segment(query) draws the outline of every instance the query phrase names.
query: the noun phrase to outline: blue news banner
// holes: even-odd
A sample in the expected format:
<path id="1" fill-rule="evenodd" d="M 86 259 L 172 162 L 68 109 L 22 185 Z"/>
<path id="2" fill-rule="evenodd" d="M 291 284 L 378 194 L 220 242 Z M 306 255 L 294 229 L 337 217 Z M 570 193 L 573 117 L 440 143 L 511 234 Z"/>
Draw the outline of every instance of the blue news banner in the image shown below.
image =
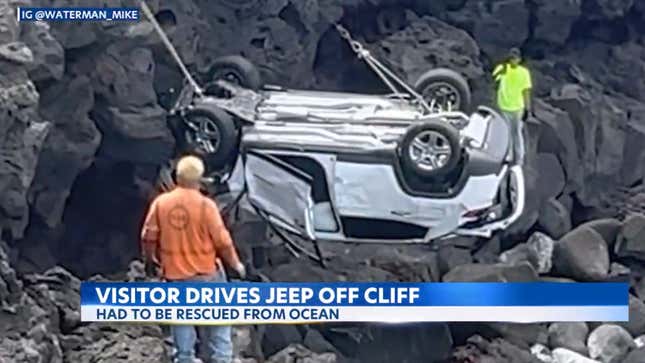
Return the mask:
<path id="1" fill-rule="evenodd" d="M 445 322 L 468 321 L 545 322 L 568 321 L 629 321 L 628 283 L 205 283 L 107 283 L 85 282 L 81 286 L 81 317 L 83 321 L 122 322 L 150 322 L 170 324 L 224 324 L 228 325 L 245 324 L 341 322 L 376 322 L 391 323 L 440 321 Z"/>

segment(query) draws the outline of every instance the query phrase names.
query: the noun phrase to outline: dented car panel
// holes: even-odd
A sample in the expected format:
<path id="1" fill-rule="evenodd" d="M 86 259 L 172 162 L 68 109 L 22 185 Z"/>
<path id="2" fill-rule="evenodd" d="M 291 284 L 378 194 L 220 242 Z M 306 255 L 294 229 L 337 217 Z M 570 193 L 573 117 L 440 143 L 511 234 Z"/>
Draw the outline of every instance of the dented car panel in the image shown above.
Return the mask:
<path id="1" fill-rule="evenodd" d="M 311 198 L 311 177 L 291 167 L 268 155 L 250 153 L 246 155 L 245 172 L 249 201 L 265 212 L 271 219 L 296 233 L 301 233 L 313 238 L 312 224 L 313 226 L 312 214 L 313 202 Z"/>

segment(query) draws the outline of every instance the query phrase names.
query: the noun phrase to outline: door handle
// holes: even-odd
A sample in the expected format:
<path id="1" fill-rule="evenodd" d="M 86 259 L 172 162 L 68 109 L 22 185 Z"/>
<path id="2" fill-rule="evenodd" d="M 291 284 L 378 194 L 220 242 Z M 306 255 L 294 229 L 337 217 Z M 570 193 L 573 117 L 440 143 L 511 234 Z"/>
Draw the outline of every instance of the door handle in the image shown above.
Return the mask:
<path id="1" fill-rule="evenodd" d="M 396 211 L 391 211 L 391 214 L 402 217 L 411 215 L 412 213 L 413 212 L 405 211 L 398 211 L 394 210 Z"/>

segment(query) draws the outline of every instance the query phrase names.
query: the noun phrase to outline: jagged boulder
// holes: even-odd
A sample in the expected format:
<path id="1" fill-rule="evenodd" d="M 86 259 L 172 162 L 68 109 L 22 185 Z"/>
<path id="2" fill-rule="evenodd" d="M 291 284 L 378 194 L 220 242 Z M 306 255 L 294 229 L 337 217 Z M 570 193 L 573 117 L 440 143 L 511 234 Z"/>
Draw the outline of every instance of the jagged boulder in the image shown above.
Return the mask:
<path id="1" fill-rule="evenodd" d="M 645 301 L 645 277 L 638 276 L 634 276 L 631 284 L 636 294 L 641 300 Z"/>
<path id="2" fill-rule="evenodd" d="M 49 33 L 50 27 L 46 22 L 28 22 L 23 25 L 21 29 L 21 39 L 31 51 L 33 55 L 33 61 L 29 68 L 29 73 L 32 80 L 37 81 L 41 81 L 51 79 L 59 80 L 63 77 L 65 62 L 63 46 Z"/>
<path id="3" fill-rule="evenodd" d="M 620 231 L 622 226 L 622 222 L 616 219 L 612 218 L 607 218 L 605 219 L 599 219 L 595 220 L 585 223 L 585 225 L 593 229 L 601 235 L 606 243 L 610 252 L 614 250 L 614 246 L 618 235 Z"/>
<path id="4" fill-rule="evenodd" d="M 554 323 L 550 325 L 548 329 L 549 337 L 549 345 L 552 349 L 563 348 L 585 355 L 589 353 L 586 345 L 586 341 L 589 329 L 585 322 L 573 322 L 571 323 Z"/>
<path id="5" fill-rule="evenodd" d="M 295 325 L 271 325 L 266 328 L 262 340 L 262 351 L 268 356 L 273 355 L 284 349 L 291 344 L 298 344 L 302 343 L 303 337 Z"/>
<path id="6" fill-rule="evenodd" d="M 292 257 L 283 253 L 281 257 L 269 257 L 277 261 L 266 273 L 273 281 L 276 277 L 279 281 L 405 281 L 409 282 L 428 281 L 439 281 L 440 277 L 438 256 L 426 246 L 417 245 L 401 246 L 397 247 L 389 245 L 376 246 L 372 245 L 357 245 L 334 243 L 319 243 L 322 253 L 326 259 L 326 269 L 305 261 L 292 262 Z M 279 251 L 284 251 L 284 247 L 278 246 L 269 252 L 272 256 Z M 296 266 L 300 266 L 307 274 L 299 274 Z M 308 275 L 312 280 L 306 280 Z M 357 263 L 361 267 L 357 269 Z"/>
<path id="7" fill-rule="evenodd" d="M 0 195 L 0 229 L 6 228 L 10 230 L 14 238 L 21 239 L 28 221 L 28 207 L 27 192 L 33 181 L 38 159 L 42 145 L 51 127 L 50 123 L 42 121 L 38 115 L 37 110 L 39 95 L 33 83 L 28 77 L 25 69 L 20 65 L 8 60 L 0 60 L 0 117 L 0 189 L 4 191 Z"/>
<path id="8" fill-rule="evenodd" d="M 133 112 L 104 104 L 100 104 L 94 109 L 97 125 L 103 136 L 102 142 L 97 153 L 99 156 L 108 158 L 118 161 L 125 161 L 134 163 L 160 165 L 171 158 L 175 142 L 165 122 L 166 112 L 158 106 L 142 107 Z"/>
<path id="9" fill-rule="evenodd" d="M 102 136 L 99 154 L 120 161 L 139 163 L 163 164 L 172 156 L 174 141 L 166 122 L 166 111 L 157 104 L 157 96 L 154 89 L 155 62 L 149 49 L 141 47 L 135 47 L 126 43 L 113 43 L 100 52 L 96 51 L 83 58 L 79 58 L 70 68 L 70 73 L 81 75 L 90 75 L 91 85 L 96 96 L 91 113 Z"/>
<path id="10" fill-rule="evenodd" d="M 539 176 L 537 181 L 539 197 L 541 199 L 547 200 L 559 196 L 562 192 L 566 184 L 566 179 L 564 171 L 556 154 L 546 153 L 538 153 L 536 157 L 536 165 Z"/>
<path id="11" fill-rule="evenodd" d="M 600 206 L 621 183 L 620 176 L 626 137 L 625 128 L 627 121 L 626 112 L 622 110 L 610 96 L 603 95 L 576 84 L 569 84 L 554 90 L 550 98 L 550 102 L 568 113 L 577 135 L 577 147 L 586 180 L 594 180 L 594 183 L 585 183 L 577 185 L 576 195 L 583 206 L 594 207 Z"/>
<path id="12" fill-rule="evenodd" d="M 442 281 L 447 282 L 528 282 L 537 281 L 538 277 L 537 273 L 530 262 L 523 261 L 511 266 L 504 264 L 494 264 L 490 265 L 482 264 L 469 264 L 458 266 L 454 268 L 443 276 Z"/>
<path id="13" fill-rule="evenodd" d="M 132 363 L 162 362 L 169 360 L 170 355 L 160 328 L 155 326 L 108 326 L 96 324 L 78 329 L 72 333 L 63 337 L 63 344 L 65 348 L 65 362 L 90 362 L 95 361 Z"/>
<path id="14" fill-rule="evenodd" d="M 270 279 L 271 281 L 282 282 L 308 282 L 312 281 L 327 282 L 341 281 L 341 277 L 339 276 L 333 271 L 322 268 L 305 261 L 305 262 L 296 261 L 294 262 L 274 266 L 267 271 L 266 274 Z"/>
<path id="15" fill-rule="evenodd" d="M 262 67 L 262 73 L 271 80 L 287 86 L 309 86 L 313 81 L 312 72 L 320 39 L 324 32 L 328 30 L 330 24 L 340 19 L 343 13 L 341 3 L 312 1 L 306 2 L 287 1 L 257 2 L 211 2 L 203 3 L 199 10 L 205 18 L 217 20 L 206 22 L 196 30 L 198 38 L 210 40 L 198 43 L 196 51 L 199 55 L 196 60 L 197 67 L 205 71 L 216 57 L 229 54 L 243 54 Z M 212 37 L 214 33 L 222 36 Z"/>
<path id="16" fill-rule="evenodd" d="M 532 355 L 530 351 L 522 349 L 503 339 L 499 339 L 488 340 L 479 335 L 475 335 L 467 339 L 467 345 L 459 347 L 453 353 L 453 361 L 461 363 L 475 362 L 490 363 L 544 363 L 536 357 Z"/>
<path id="17" fill-rule="evenodd" d="M 565 348 L 557 348 L 553 350 L 552 355 L 553 359 L 553 363 L 602 363 L 602 362 L 595 360 L 589 358 L 583 355 Z"/>
<path id="18" fill-rule="evenodd" d="M 104 52 L 98 54 L 91 60 L 94 67 L 93 82 L 96 93 L 105 99 L 106 103 L 125 110 L 133 110 L 139 107 L 152 106 L 156 104 L 156 95 L 153 88 L 154 62 L 151 51 L 145 48 L 137 48 L 127 47 L 119 43 L 115 43 L 106 48 Z"/>
<path id="19" fill-rule="evenodd" d="M 580 161 L 576 139 L 574 126 L 569 115 L 565 112 L 552 106 L 548 103 L 538 100 L 536 103 L 536 111 L 537 119 L 540 123 L 539 130 L 539 139 L 537 149 L 538 153 L 552 154 L 556 156 L 558 163 L 553 164 L 557 175 L 558 171 L 558 167 L 562 168 L 562 172 L 566 175 L 564 191 L 569 192 L 577 190 L 584 184 L 583 169 Z M 536 80 L 536 86 L 540 87 L 544 82 Z"/>
<path id="20" fill-rule="evenodd" d="M 540 232 L 535 232 L 526 243 L 518 245 L 500 255 L 500 261 L 510 265 L 516 265 L 523 261 L 530 262 L 534 269 L 541 274 L 546 274 L 552 269 L 552 258 L 554 247 L 554 241 L 548 236 Z"/>
<path id="21" fill-rule="evenodd" d="M 594 1 L 599 8 L 601 15 L 609 19 L 619 18 L 625 16 L 634 4 L 635 0 L 596 0 Z"/>
<path id="22" fill-rule="evenodd" d="M 553 265 L 555 272 L 563 276 L 585 281 L 594 280 L 602 280 L 608 276 L 609 268 L 609 254 L 606 243 L 599 233 L 587 226 L 583 225 L 566 234 L 555 244 L 554 253 Z"/>
<path id="23" fill-rule="evenodd" d="M 348 355 L 349 359 L 355 357 L 359 362 L 395 362 L 407 360 L 413 361 L 442 362 L 450 356 L 453 344 L 452 334 L 447 324 L 441 323 L 431 323 L 405 327 L 393 325 L 372 325 L 367 328 L 365 336 L 359 340 L 355 355 Z M 397 348 L 383 350 L 384 346 Z"/>
<path id="24" fill-rule="evenodd" d="M 622 363 L 639 363 L 643 361 L 643 357 L 645 356 L 645 347 L 643 347 L 634 350 L 628 354 L 625 358 Z"/>
<path id="25" fill-rule="evenodd" d="M 579 64 L 584 69 L 591 74 L 595 74 L 598 80 L 603 84 L 617 92 L 625 94 L 637 100 L 643 100 L 642 94 L 643 86 L 634 79 L 641 76 L 643 71 L 640 66 L 645 56 L 642 46 L 637 41 L 628 41 L 618 45 L 602 42 L 590 42 L 571 50 L 581 57 L 585 57 L 593 55 L 593 58 L 580 58 Z"/>
<path id="26" fill-rule="evenodd" d="M 630 294 L 629 299 L 629 321 L 625 322 L 617 322 L 614 324 L 621 326 L 627 330 L 631 335 L 635 337 L 645 334 L 645 303 L 640 299 Z"/>
<path id="27" fill-rule="evenodd" d="M 631 269 L 628 267 L 616 262 L 612 262 L 610 266 L 610 270 L 609 275 L 610 280 L 614 279 L 618 281 L 625 281 L 629 280 L 629 277 L 631 273 Z"/>
<path id="28" fill-rule="evenodd" d="M 477 81 L 485 74 L 478 59 L 479 55 L 479 48 L 474 40 L 464 31 L 447 24 L 440 20 L 430 17 L 424 17 L 414 21 L 410 25 L 380 41 L 377 45 L 375 55 L 389 65 L 396 74 L 402 75 L 409 84 L 414 84 L 419 77 L 428 70 L 437 67 L 446 67 L 454 70 L 464 75 L 469 80 Z"/>
<path id="29" fill-rule="evenodd" d="M 553 359 L 551 351 L 545 346 L 541 344 L 534 344 L 531 348 L 531 354 L 538 359 L 543 363 L 553 363 Z"/>
<path id="30" fill-rule="evenodd" d="M 233 353 L 234 359 L 244 360 L 240 357 L 251 357 L 248 359 L 262 359 L 264 355 L 261 349 L 261 343 L 259 335 L 259 331 L 261 327 L 237 326 L 232 328 L 232 333 Z M 200 348 L 205 348 L 203 344 Z M 206 361 L 209 359 L 202 359 Z M 202 350 L 206 352 L 206 349 Z"/>
<path id="31" fill-rule="evenodd" d="M 536 16 L 536 23 L 533 30 L 535 39 L 549 42 L 557 44 L 564 44 L 570 35 L 572 28 L 579 17 L 582 14 L 580 1 L 568 1 L 557 3 L 547 0 L 538 0 L 534 2 L 536 7 L 535 18 Z"/>
<path id="32" fill-rule="evenodd" d="M 33 52 L 23 42 L 19 41 L 0 45 L 0 56 L 3 60 L 12 62 L 16 64 L 28 66 L 32 64 L 34 60 L 33 57 Z"/>
<path id="33" fill-rule="evenodd" d="M 439 248 L 438 255 L 439 271 L 442 276 L 455 267 L 466 264 L 472 263 L 473 261 L 472 257 L 469 250 L 463 248 L 459 248 L 453 245 L 447 245 Z"/>
<path id="34" fill-rule="evenodd" d="M 458 11 L 448 13 L 447 17 L 451 21 L 470 31 L 477 42 L 485 53 L 493 59 L 499 60 L 505 57 L 508 51 L 512 47 L 520 46 L 529 36 L 529 10 L 524 0 L 513 0 L 501 2 L 490 2 L 483 0 L 466 1 L 466 5 Z"/>
<path id="35" fill-rule="evenodd" d="M 566 208 L 561 202 L 554 198 L 549 198 L 543 205 L 540 211 L 538 222 L 543 229 L 551 236 L 555 238 L 560 238 L 565 234 L 570 231 L 572 227 L 571 216 L 571 211 Z"/>
<path id="36" fill-rule="evenodd" d="M 316 329 L 307 329 L 303 340 L 303 344 L 309 349 L 316 353 L 324 353 L 331 352 L 338 353 L 336 348 Z"/>
<path id="37" fill-rule="evenodd" d="M 293 344 L 268 359 L 266 363 L 337 363 L 337 356 L 333 353 L 327 353 L 317 354 L 310 351 L 302 345 Z"/>
<path id="38" fill-rule="evenodd" d="M 622 107 L 628 110 L 627 134 L 624 153 L 623 167 L 621 172 L 623 181 L 625 185 L 632 186 L 642 179 L 645 174 L 645 168 L 643 167 L 645 159 L 645 151 L 640 141 L 645 133 L 645 104 L 636 102 L 631 102 Z"/>
<path id="39" fill-rule="evenodd" d="M 479 263 L 486 264 L 495 264 L 500 262 L 499 256 L 502 252 L 502 237 L 499 235 L 494 235 L 492 238 L 482 241 L 481 245 L 474 251 L 473 256 L 474 261 Z"/>
<path id="40" fill-rule="evenodd" d="M 52 120 L 53 127 L 43 146 L 43 151 L 39 160 L 35 180 L 30 190 L 30 196 L 32 209 L 49 227 L 53 228 L 59 224 L 63 214 L 65 205 L 73 184 L 80 173 L 90 166 L 101 141 L 101 136 L 89 114 L 94 105 L 93 88 L 88 77 L 81 76 L 76 78 L 68 78 L 44 91 L 40 101 L 40 111 L 44 118 Z M 64 93 L 69 96 L 61 99 L 60 93 Z"/>
<path id="41" fill-rule="evenodd" d="M 617 192 L 615 197 L 618 211 L 616 217 L 623 220 L 635 214 L 638 215 L 645 215 L 645 194 L 642 189 L 642 185 L 631 188 L 626 188 Z"/>
<path id="42" fill-rule="evenodd" d="M 10 1 L 0 3 L 0 44 L 8 43 L 17 40 L 19 36 L 20 31 L 20 27 L 17 19 L 16 12 L 15 3 Z"/>
<path id="43" fill-rule="evenodd" d="M 0 241 L 0 293 L 0 338 L 0 362 L 38 362 L 63 363 L 63 354 L 57 333 L 59 325 L 58 314 L 53 315 L 38 305 L 38 298 L 34 298 L 23 289 L 22 282 L 16 279 L 15 271 L 8 265 L 8 258 L 5 244 Z"/>
<path id="44" fill-rule="evenodd" d="M 616 325 L 607 324 L 600 326 L 592 331 L 589 336 L 587 342 L 590 358 L 597 359 L 603 363 L 620 363 L 631 350 L 635 348 L 635 344 L 630 334 L 624 329 Z"/>
<path id="45" fill-rule="evenodd" d="M 0 362 L 32 362 L 45 361 L 49 363 L 63 363 L 63 354 L 58 344 L 58 340 L 56 336 L 49 338 L 44 341 L 37 342 L 29 336 L 25 338 L 11 339 L 3 340 L 0 344 Z M 42 328 L 38 328 L 29 335 L 43 336 L 47 332 L 42 332 Z"/>
<path id="46" fill-rule="evenodd" d="M 618 256 L 623 257 L 633 257 L 641 260 L 645 260 L 645 245 L 643 242 L 645 239 L 645 215 L 640 215 L 633 215 L 626 219 L 618 236 L 616 245 L 615 246 L 615 251 Z"/>
<path id="47" fill-rule="evenodd" d="M 59 321 L 59 326 L 56 331 L 59 329 L 64 332 L 70 332 L 80 324 L 80 280 L 65 269 L 59 267 L 55 267 L 45 272 L 43 275 L 34 275 L 26 276 L 25 281 L 26 289 L 37 302 L 39 306 L 45 309 L 48 313 L 50 317 L 55 318 Z"/>
<path id="48" fill-rule="evenodd" d="M 423 249 L 416 246 L 409 246 L 394 249 L 388 248 L 377 249 L 372 256 L 368 257 L 368 262 L 369 266 L 385 271 L 393 275 L 398 277 L 399 281 L 410 282 L 439 281 L 441 276 L 440 271 L 440 260 L 438 254 Z"/>
<path id="49" fill-rule="evenodd" d="M 7 253 L 8 248 L 4 242 L 0 240 L 0 306 L 5 309 L 13 310 L 13 305 L 19 301 L 22 295 L 22 290 L 23 284 L 17 277 L 15 270 L 9 265 L 9 257 Z"/>
<path id="50" fill-rule="evenodd" d="M 497 322 L 487 324 L 492 330 L 499 334 L 502 338 L 515 346 L 524 349 L 529 349 L 534 344 L 548 344 L 548 331 L 545 324 L 506 323 Z"/>

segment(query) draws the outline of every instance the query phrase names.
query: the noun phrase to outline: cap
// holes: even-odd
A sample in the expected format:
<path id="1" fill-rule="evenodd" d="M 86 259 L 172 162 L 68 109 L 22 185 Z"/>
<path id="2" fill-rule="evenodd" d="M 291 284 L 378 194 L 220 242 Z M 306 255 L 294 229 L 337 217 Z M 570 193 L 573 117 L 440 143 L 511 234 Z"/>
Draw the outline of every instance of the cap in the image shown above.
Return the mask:
<path id="1" fill-rule="evenodd" d="M 187 181 L 195 182 L 200 181 L 204 173 L 204 165 L 203 161 L 199 158 L 195 156 L 185 156 L 180 159 L 177 165 L 176 170 L 177 177 L 179 177 Z"/>

